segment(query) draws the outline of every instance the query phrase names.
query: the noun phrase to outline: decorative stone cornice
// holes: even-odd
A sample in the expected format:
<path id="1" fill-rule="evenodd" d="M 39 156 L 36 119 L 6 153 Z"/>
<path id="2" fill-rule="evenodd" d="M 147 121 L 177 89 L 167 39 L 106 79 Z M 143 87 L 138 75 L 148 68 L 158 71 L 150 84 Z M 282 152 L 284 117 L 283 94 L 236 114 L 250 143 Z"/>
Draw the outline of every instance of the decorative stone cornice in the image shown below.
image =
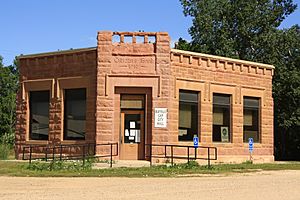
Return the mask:
<path id="1" fill-rule="evenodd" d="M 181 63 L 187 65 L 196 65 L 200 66 L 202 65 L 202 61 L 206 61 L 207 62 L 206 66 L 208 67 L 223 68 L 225 70 L 237 71 L 238 70 L 241 72 L 245 71 L 249 73 L 252 73 L 259 74 L 259 71 L 261 71 L 263 75 L 267 75 L 267 71 L 271 71 L 270 75 L 274 75 L 273 74 L 275 67 L 272 65 L 254 62 L 224 57 L 206 54 L 193 52 L 174 49 L 171 49 L 171 62 L 176 63 Z M 176 59 L 174 58 L 179 57 Z"/>

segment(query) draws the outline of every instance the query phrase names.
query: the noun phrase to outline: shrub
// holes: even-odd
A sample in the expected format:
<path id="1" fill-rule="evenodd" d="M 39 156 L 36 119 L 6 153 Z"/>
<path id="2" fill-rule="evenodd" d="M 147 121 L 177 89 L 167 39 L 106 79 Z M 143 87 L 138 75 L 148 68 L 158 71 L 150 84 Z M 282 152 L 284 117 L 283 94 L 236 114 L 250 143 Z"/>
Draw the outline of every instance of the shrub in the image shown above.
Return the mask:
<path id="1" fill-rule="evenodd" d="M 62 170 L 73 171 L 90 170 L 94 161 L 94 160 L 90 158 L 91 159 L 86 159 L 84 163 L 80 160 L 61 161 L 57 160 L 51 161 L 52 162 L 36 161 L 32 162 L 27 168 L 31 170 L 42 171 L 44 170 L 49 171 L 60 171 Z"/>
<path id="2" fill-rule="evenodd" d="M 14 133 L 6 133 L 0 137 L 0 143 L 5 144 L 10 146 L 8 147 L 10 147 L 14 145 L 15 137 Z"/>
<path id="3" fill-rule="evenodd" d="M 0 143 L 0 160 L 4 160 L 8 159 L 9 154 L 11 149 L 10 147 L 11 146 L 4 143 Z"/>

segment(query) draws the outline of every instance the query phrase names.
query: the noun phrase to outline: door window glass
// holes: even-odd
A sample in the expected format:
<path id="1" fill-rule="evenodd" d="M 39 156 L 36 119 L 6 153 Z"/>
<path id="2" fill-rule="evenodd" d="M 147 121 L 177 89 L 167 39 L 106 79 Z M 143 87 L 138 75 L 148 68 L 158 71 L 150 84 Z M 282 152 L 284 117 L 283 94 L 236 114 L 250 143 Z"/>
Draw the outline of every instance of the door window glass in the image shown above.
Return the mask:
<path id="1" fill-rule="evenodd" d="M 140 143 L 141 138 L 140 134 L 141 126 L 141 115 L 139 114 L 125 114 L 124 127 L 124 143 Z"/>

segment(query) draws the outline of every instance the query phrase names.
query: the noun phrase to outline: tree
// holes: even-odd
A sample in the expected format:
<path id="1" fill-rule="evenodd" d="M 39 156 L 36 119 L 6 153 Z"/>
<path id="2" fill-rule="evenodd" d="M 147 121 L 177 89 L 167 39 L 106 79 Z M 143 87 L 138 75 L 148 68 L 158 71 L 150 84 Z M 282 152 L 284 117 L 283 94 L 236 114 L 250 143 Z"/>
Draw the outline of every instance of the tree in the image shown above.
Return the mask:
<path id="1" fill-rule="evenodd" d="M 275 124 L 275 153 L 276 158 L 291 158 L 300 160 L 300 94 L 300 29 L 298 25 L 294 26 L 289 29 L 280 30 L 279 27 L 283 20 L 295 10 L 297 6 L 290 0 L 251 0 L 247 1 L 237 0 L 181 0 L 183 8 L 184 14 L 192 17 L 193 23 L 189 31 L 193 41 L 188 42 L 180 38 L 175 48 L 185 50 L 189 50 L 241 59 L 266 63 L 271 64 L 275 66 L 275 74 L 273 78 L 273 88 Z"/>
<path id="2" fill-rule="evenodd" d="M 273 79 L 274 114 L 275 118 L 275 135 L 276 155 L 283 159 L 295 159 L 300 160 L 300 27 L 297 25 L 285 30 L 278 30 L 274 41 L 273 48 L 276 47 L 275 53 L 271 54 L 273 57 L 269 56 L 265 59 L 276 66 L 275 73 Z M 267 48 L 271 50 L 271 47 Z"/>
<path id="3" fill-rule="evenodd" d="M 14 139 L 15 121 L 16 94 L 18 85 L 18 77 L 17 62 L 15 61 L 13 65 L 7 66 L 8 67 L 3 66 L 3 59 L 0 55 L 0 141 L 6 143 L 13 144 Z"/>
<path id="4" fill-rule="evenodd" d="M 253 0 L 246 1 L 238 0 L 181 0 L 184 10 L 184 14 L 193 17 L 193 24 L 189 31 L 192 37 L 192 47 L 202 52 L 207 53 L 231 57 L 243 59 L 253 60 L 260 52 L 261 41 L 267 42 L 269 33 L 278 27 L 284 19 L 296 9 L 296 5 L 292 4 L 292 0 L 259 0 L 261 1 Z"/>

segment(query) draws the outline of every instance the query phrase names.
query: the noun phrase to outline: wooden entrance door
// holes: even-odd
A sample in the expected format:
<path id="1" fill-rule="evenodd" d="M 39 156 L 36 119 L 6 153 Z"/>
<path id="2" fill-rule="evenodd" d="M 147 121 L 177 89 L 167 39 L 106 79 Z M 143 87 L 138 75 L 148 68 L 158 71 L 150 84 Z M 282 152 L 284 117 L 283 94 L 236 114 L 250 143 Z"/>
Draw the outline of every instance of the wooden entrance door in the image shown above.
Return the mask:
<path id="1" fill-rule="evenodd" d="M 144 111 L 142 110 L 122 110 L 121 113 L 121 152 L 120 158 L 124 160 L 144 160 L 145 158 L 145 146 L 144 117 Z"/>

